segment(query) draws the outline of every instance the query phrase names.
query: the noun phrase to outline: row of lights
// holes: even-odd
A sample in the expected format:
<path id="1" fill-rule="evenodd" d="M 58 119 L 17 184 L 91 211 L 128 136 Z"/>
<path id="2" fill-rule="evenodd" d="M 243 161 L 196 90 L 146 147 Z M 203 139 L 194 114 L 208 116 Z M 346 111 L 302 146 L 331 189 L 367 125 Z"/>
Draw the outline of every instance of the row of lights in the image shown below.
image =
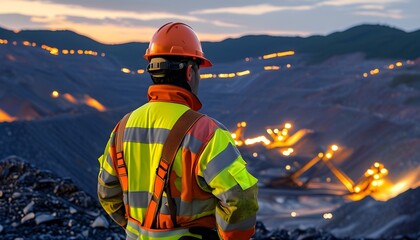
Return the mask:
<path id="1" fill-rule="evenodd" d="M 71 49 L 71 50 L 64 49 L 60 52 L 64 55 L 68 55 L 68 54 L 72 55 L 77 53 L 79 55 L 84 55 L 82 54 L 87 55 L 98 56 L 98 53 L 94 51 L 90 50 L 82 50 L 80 49 L 76 51 L 76 50 Z M 105 53 L 101 53 L 101 57 L 105 57 Z"/>
<path id="2" fill-rule="evenodd" d="M 55 47 L 48 46 L 48 45 L 43 44 L 42 43 L 41 48 L 47 51 L 52 55 L 59 55 L 60 53 L 64 55 L 72 55 L 76 54 L 81 55 L 86 55 L 99 56 L 98 52 L 90 50 L 84 50 L 80 49 L 76 50 L 70 49 L 71 50 L 65 49 L 61 50 Z M 37 42 L 22 41 L 22 46 L 34 47 L 38 46 Z M 0 39 L 0 44 L 8 44 L 9 42 L 8 40 L 4 39 Z M 12 44 L 17 47 L 17 41 L 13 41 Z M 101 57 L 105 57 L 106 53 L 101 53 L 100 55 Z"/>
<path id="3" fill-rule="evenodd" d="M 238 76 L 238 77 L 250 74 L 249 69 L 244 71 L 235 73 L 205 74 L 200 75 L 201 79 L 216 78 L 232 78 Z M 60 54 L 67 55 L 69 54 L 72 55 L 76 54 L 81 55 L 87 55 L 98 56 L 98 53 L 96 51 L 88 50 L 72 50 L 63 49 Z M 293 51 L 287 51 L 281 52 L 268 54 L 261 57 L 264 59 L 268 59 L 278 57 L 290 56 L 296 53 Z M 42 45 L 41 48 L 47 51 L 53 55 L 59 55 L 60 51 L 58 48 L 47 46 L 49 45 Z M 375 75 L 380 72 L 379 68 L 371 69 L 368 74 L 367 72 L 363 73 L 363 77 L 368 77 L 370 73 L 370 75 Z M 386 68 L 391 70 L 397 67 L 402 67 L 403 63 L 399 61 L 394 64 L 389 64 Z M 279 70 L 281 66 L 264 66 L 264 70 Z M 35 47 L 38 45 L 34 42 L 24 41 L 21 43 L 25 46 L 30 46 Z M 126 68 L 120 69 L 125 73 L 130 73 L 135 74 L 136 72 L 130 70 Z M 0 39 L 0 44 L 8 44 L 8 40 L 4 39 Z M 145 70 L 139 69 L 136 74 L 143 74 Z M 291 64 L 287 64 L 285 68 L 291 68 Z M 101 57 L 105 57 L 106 53 L 101 53 Z M 13 45 L 17 45 L 17 41 L 13 41 Z M 250 58 L 246 58 L 246 61 L 250 61 Z"/>
<path id="4" fill-rule="evenodd" d="M 201 79 L 218 78 L 231 78 L 238 77 L 250 74 L 251 73 L 249 70 L 245 70 L 245 71 L 233 73 L 223 73 L 215 74 L 209 73 L 200 75 Z M 285 52 L 280 52 L 263 55 L 264 56 L 257 58 L 260 59 L 267 59 L 279 57 L 290 56 L 294 55 L 296 53 L 293 51 L 283 51 Z M 266 66 L 265 65 L 264 70 L 278 70 L 282 67 L 278 66 Z M 248 57 L 244 59 L 246 60 L 244 61 L 248 62 L 252 60 L 252 58 Z M 291 64 L 287 64 L 285 68 L 291 68 Z"/>
<path id="5" fill-rule="evenodd" d="M 266 59 L 276 58 L 278 57 L 291 56 L 295 54 L 295 52 L 293 51 L 283 51 L 285 52 L 270 53 L 272 54 L 263 55 L 263 57 L 261 58 Z"/>
<path id="6" fill-rule="evenodd" d="M 60 50 L 60 49 L 43 44 L 42 46 L 41 44 L 41 48 L 47 51 L 52 55 L 59 55 L 60 53 L 63 55 L 84 55 L 99 56 L 98 52 L 90 50 L 84 50 L 80 49 L 76 50 L 70 49 L 64 49 Z M 138 74 L 142 74 L 144 73 L 144 69 L 139 69 L 136 71 L 131 71 L 130 69 L 126 68 L 121 68 L 121 71 L 125 73 Z M 38 45 L 34 42 L 24 41 L 23 40 L 22 45 L 35 47 Z M 0 44 L 8 44 L 8 40 L 4 39 L 0 39 Z M 105 52 L 100 54 L 101 58 L 106 56 Z M 14 40 L 13 45 L 17 45 L 17 44 L 16 40 L 15 42 Z"/>
<path id="7" fill-rule="evenodd" d="M 0 44 L 8 44 L 8 40 L 4 39 L 0 39 Z"/>
<path id="8" fill-rule="evenodd" d="M 291 50 L 290 51 L 286 51 L 282 52 L 272 53 L 261 56 L 258 57 L 258 60 L 264 60 L 274 58 L 287 56 L 291 56 L 295 54 L 295 52 Z M 246 57 L 244 60 L 247 62 L 249 62 L 253 60 L 253 58 L 251 57 Z"/>
<path id="9" fill-rule="evenodd" d="M 384 68 L 391 70 L 392 70 L 398 67 L 402 67 L 403 65 L 404 64 L 400 61 L 398 61 L 398 62 L 390 64 Z M 376 69 L 373 69 L 368 72 L 363 73 L 363 77 L 366 78 L 370 75 L 375 75 L 380 73 L 380 69 L 378 68 L 374 68 Z M 410 61 L 407 61 L 409 64 L 413 62 Z"/>
<path id="10" fill-rule="evenodd" d="M 280 68 L 282 67 L 275 65 L 271 66 L 264 66 L 264 70 L 269 71 L 273 71 L 278 70 L 282 69 Z M 290 64 L 286 64 L 286 68 L 291 68 L 292 65 Z"/>
<path id="11" fill-rule="evenodd" d="M 250 70 L 245 70 L 245 71 L 233 73 L 224 73 L 214 74 L 210 73 L 202 74 L 200 76 L 201 79 L 218 78 L 229 78 L 240 77 L 245 75 L 249 75 L 251 73 Z M 280 70 L 281 68 L 281 66 L 274 65 L 272 66 L 264 66 L 264 70 L 269 71 L 273 71 Z M 290 64 L 286 64 L 286 68 L 290 68 L 293 66 Z"/>
<path id="12" fill-rule="evenodd" d="M 62 49 L 60 52 L 60 49 L 43 44 L 41 48 L 47 51 L 52 55 L 59 55 L 60 53 L 64 55 L 72 55 L 76 54 L 81 55 L 87 55 L 98 56 L 98 52 L 90 50 L 84 50 L 80 49 L 76 50 L 70 49 Z M 216 78 L 231 78 L 244 76 L 251 74 L 250 70 L 240 71 L 242 72 L 230 73 L 225 73 L 213 74 L 209 73 L 200 75 L 201 79 Z M 296 53 L 293 51 L 288 51 L 284 52 L 281 52 L 264 55 L 262 59 L 267 59 L 276 57 L 280 57 L 293 55 Z M 127 68 L 121 68 L 121 71 L 125 73 L 138 74 L 143 74 L 145 70 L 139 69 L 136 71 L 132 71 Z M 265 66 L 263 70 L 279 70 L 281 66 Z M 38 45 L 34 42 L 24 41 L 21 43 L 25 46 L 30 46 L 35 47 Z M 0 39 L 0 44 L 8 44 L 8 40 L 4 39 Z M 290 68 L 292 64 L 287 64 L 285 68 Z M 106 53 L 101 53 L 100 56 L 105 57 Z M 17 45 L 17 41 L 13 41 L 13 45 Z"/>
<path id="13" fill-rule="evenodd" d="M 132 74 L 133 75 L 138 74 L 140 75 L 145 73 L 145 70 L 144 69 L 132 70 L 128 69 L 130 68 L 121 68 L 121 72 L 128 74 Z"/>
<path id="14" fill-rule="evenodd" d="M 333 218 L 333 214 L 331 213 L 324 213 L 323 216 L 324 219 L 328 220 Z M 291 218 L 292 217 L 296 217 L 298 216 L 297 212 L 293 211 L 290 213 Z"/>
<path id="15" fill-rule="evenodd" d="M 87 95 L 84 96 L 84 99 L 78 100 L 68 93 L 64 93 L 62 97 L 71 103 L 77 104 L 78 102 L 82 102 L 87 105 L 100 111 L 105 111 L 106 107 L 97 100 Z M 59 55 L 60 53 L 64 55 L 70 54 L 71 55 L 75 54 L 82 55 L 87 55 L 98 56 L 97 52 L 90 50 L 70 50 L 64 49 L 60 51 L 58 48 L 53 47 L 43 44 L 40 48 L 47 51 L 52 55 Z M 33 47 L 37 47 L 38 45 L 36 42 L 22 41 L 22 46 Z M 61 95 L 59 91 L 54 90 L 50 93 L 52 98 L 59 98 Z M 0 44 L 7 44 L 10 42 L 5 39 L 0 39 Z M 11 43 L 15 46 L 19 45 L 16 40 Z M 101 56 L 105 58 L 105 53 L 102 53 Z"/>
<path id="16" fill-rule="evenodd" d="M 233 73 L 224 73 L 214 74 L 210 73 L 202 74 L 200 76 L 201 79 L 218 78 L 229 78 L 240 77 L 245 75 L 249 75 L 251 73 L 250 70 L 245 70 L 245 71 Z M 273 65 L 275 66 L 264 66 L 264 70 L 268 71 L 273 70 L 280 70 L 281 67 L 279 66 Z M 286 68 L 291 68 L 292 65 L 287 63 Z"/>
<path id="17" fill-rule="evenodd" d="M 200 77 L 201 79 L 218 78 L 230 78 L 239 77 L 247 75 L 248 75 L 252 72 L 249 70 L 244 70 L 244 71 L 233 73 L 225 73 L 213 74 L 209 73 L 205 74 L 201 74 Z"/>

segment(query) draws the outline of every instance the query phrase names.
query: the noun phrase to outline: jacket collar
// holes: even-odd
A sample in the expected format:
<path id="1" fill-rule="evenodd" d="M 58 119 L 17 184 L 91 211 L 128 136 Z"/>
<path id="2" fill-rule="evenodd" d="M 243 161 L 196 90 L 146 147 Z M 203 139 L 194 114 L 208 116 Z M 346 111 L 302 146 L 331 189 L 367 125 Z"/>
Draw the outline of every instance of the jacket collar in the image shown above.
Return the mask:
<path id="1" fill-rule="evenodd" d="M 153 85 L 149 87 L 148 92 L 148 102 L 169 102 L 182 104 L 188 106 L 192 109 L 196 111 L 200 110 L 202 106 L 200 101 L 196 95 L 189 91 L 183 88 L 171 85 L 160 84 L 158 85 Z"/>

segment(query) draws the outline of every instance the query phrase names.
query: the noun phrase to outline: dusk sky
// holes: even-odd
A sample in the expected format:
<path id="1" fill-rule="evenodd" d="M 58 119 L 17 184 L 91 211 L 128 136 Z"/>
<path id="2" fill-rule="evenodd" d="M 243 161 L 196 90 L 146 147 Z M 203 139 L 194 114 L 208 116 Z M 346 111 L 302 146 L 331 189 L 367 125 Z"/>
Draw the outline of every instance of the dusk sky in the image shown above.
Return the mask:
<path id="1" fill-rule="evenodd" d="M 316 34 L 325 35 L 337 31 L 342 31 L 356 25 L 367 23 L 387 25 L 409 32 L 420 29 L 420 0 L 276 0 L 230 0 L 226 1 L 216 0 L 211 1 L 189 0 L 166 1 L 158 0 L 149 1 L 141 0 L 0 0 L 0 26 L 12 30 L 32 29 L 71 30 L 104 43 L 148 42 L 157 28 L 167 22 L 174 21 L 184 22 L 191 26 L 197 33 L 201 41 L 218 41 L 228 38 L 236 38 L 244 35 L 261 34 L 288 36 L 307 36 Z"/>

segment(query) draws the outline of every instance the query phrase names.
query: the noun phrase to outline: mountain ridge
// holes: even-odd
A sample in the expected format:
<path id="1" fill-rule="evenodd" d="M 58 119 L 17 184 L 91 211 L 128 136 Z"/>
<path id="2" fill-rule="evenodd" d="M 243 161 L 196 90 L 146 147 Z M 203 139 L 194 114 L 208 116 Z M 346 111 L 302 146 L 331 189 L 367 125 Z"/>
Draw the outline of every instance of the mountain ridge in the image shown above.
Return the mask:
<path id="1" fill-rule="evenodd" d="M 218 63 L 243 60 L 247 57 L 255 57 L 274 52 L 293 50 L 303 53 L 308 53 L 313 55 L 311 63 L 323 61 L 333 56 L 356 52 L 363 52 L 368 59 L 381 58 L 399 58 L 412 59 L 420 56 L 420 30 L 408 32 L 392 27 L 381 25 L 364 24 L 352 27 L 342 31 L 337 31 L 327 35 L 315 35 L 307 37 L 274 36 L 266 35 L 248 35 L 237 38 L 230 38 L 217 42 L 202 41 L 202 46 L 207 58 L 211 59 L 214 63 Z M 69 30 L 23 30 L 17 33 L 0 27 L 0 38 L 16 41 L 32 41 L 63 49 L 75 48 L 90 49 L 95 51 L 106 52 L 120 61 L 122 65 L 133 67 L 146 66 L 147 62 L 141 57 L 147 48 L 149 43 L 141 42 L 131 42 L 119 44 L 103 44 L 85 36 Z"/>

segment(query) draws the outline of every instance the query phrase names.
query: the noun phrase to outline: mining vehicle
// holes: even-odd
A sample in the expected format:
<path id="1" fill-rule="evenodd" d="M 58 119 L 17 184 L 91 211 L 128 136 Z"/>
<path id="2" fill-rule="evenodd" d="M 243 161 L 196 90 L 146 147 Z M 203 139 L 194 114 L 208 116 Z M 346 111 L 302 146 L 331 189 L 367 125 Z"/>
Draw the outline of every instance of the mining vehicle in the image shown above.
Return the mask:
<path id="1" fill-rule="evenodd" d="M 235 131 L 232 133 L 231 134 L 232 138 L 235 140 L 235 144 L 238 146 L 242 146 L 243 145 L 245 141 L 244 137 L 244 133 L 246 125 L 247 125 L 246 122 L 242 121 L 237 123 L 237 127 Z"/>
<path id="2" fill-rule="evenodd" d="M 270 149 L 284 147 L 289 147 L 294 145 L 295 144 L 306 135 L 310 133 L 313 133 L 313 130 L 307 129 L 301 129 L 292 135 L 290 135 L 290 129 L 292 128 L 292 124 L 287 122 L 284 125 L 283 129 L 280 130 L 276 128 L 277 129 L 270 129 L 270 128 L 266 130 L 269 135 L 273 140 L 268 144 L 264 146 L 268 149 Z"/>
<path id="3" fill-rule="evenodd" d="M 346 188 L 348 191 L 347 197 L 352 200 L 358 200 L 372 193 L 379 191 L 384 182 L 384 177 L 388 175 L 388 171 L 382 163 L 376 162 L 372 165 L 356 183 L 348 176 L 333 165 L 330 160 L 338 149 L 338 145 L 333 145 L 325 152 L 321 152 L 298 169 L 292 173 L 286 176 L 273 179 L 269 181 L 264 185 L 267 187 L 277 187 L 300 188 L 306 188 L 312 177 L 308 178 L 305 182 L 299 179 L 300 176 L 316 164 L 321 161 L 337 178 Z"/>

